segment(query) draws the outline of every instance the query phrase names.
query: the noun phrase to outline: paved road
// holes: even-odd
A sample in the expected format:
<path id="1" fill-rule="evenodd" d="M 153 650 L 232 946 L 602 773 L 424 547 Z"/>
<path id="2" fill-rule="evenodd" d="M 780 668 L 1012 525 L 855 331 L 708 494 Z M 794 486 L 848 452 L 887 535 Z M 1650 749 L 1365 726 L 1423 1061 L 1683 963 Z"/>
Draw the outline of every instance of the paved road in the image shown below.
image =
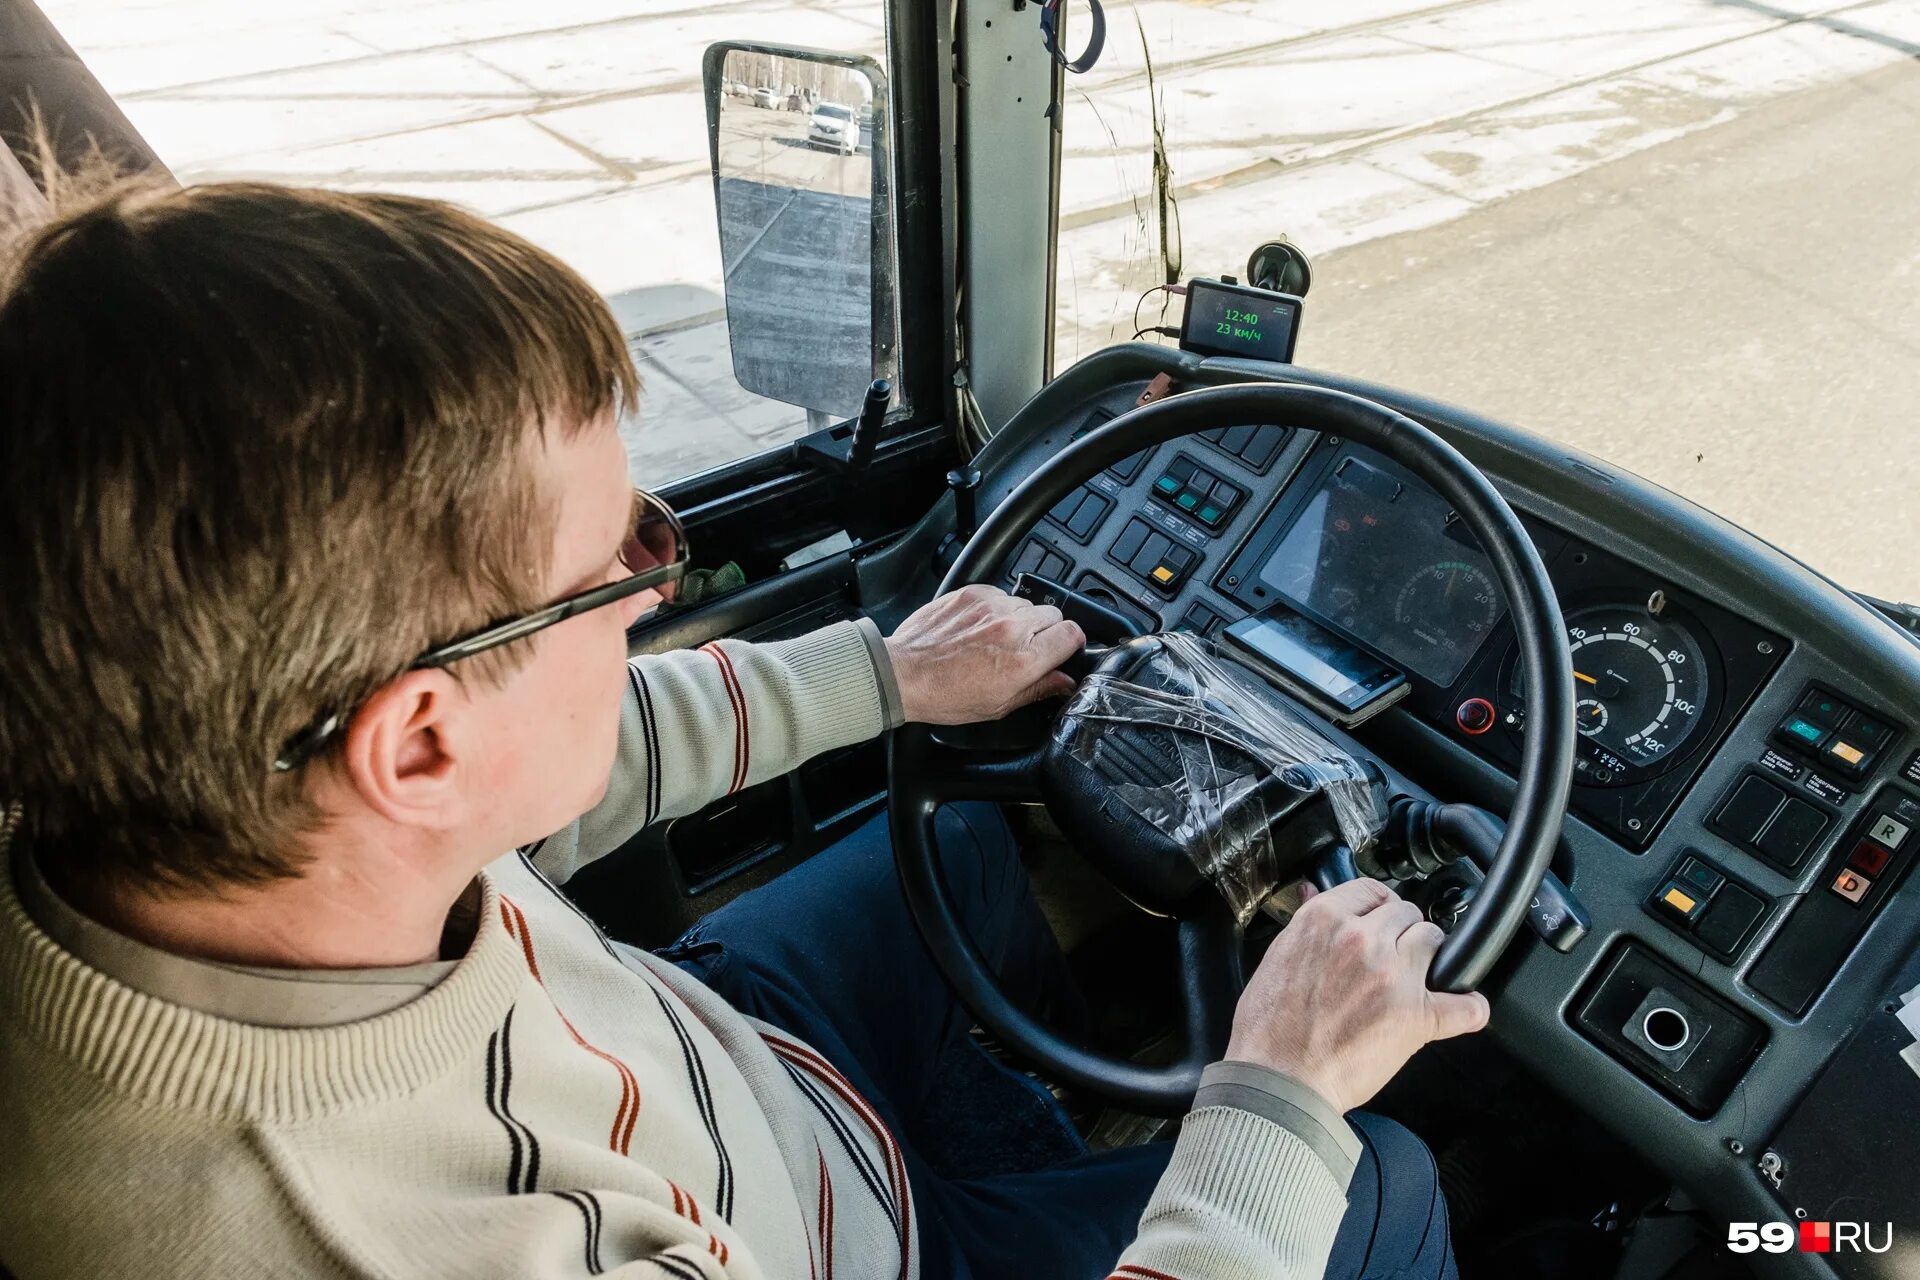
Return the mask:
<path id="1" fill-rule="evenodd" d="M 1571 443 L 1682 493 L 1794 553 L 1849 587 L 1896 599 L 1920 598 L 1920 146 L 1920 61 L 1910 60 L 1863 78 L 1778 101 L 1721 125 L 1431 229 L 1371 241 L 1320 261 L 1297 359 L 1438 395 Z"/>

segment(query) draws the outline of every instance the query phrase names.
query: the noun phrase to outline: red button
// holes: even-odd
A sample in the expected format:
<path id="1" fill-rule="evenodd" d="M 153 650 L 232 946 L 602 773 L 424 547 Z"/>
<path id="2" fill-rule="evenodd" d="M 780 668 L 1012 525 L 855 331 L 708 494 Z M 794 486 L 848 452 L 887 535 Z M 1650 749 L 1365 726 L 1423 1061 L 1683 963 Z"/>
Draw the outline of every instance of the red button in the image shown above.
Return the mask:
<path id="1" fill-rule="evenodd" d="M 1892 853 L 1869 840 L 1862 839 L 1855 848 L 1848 862 L 1849 866 L 1869 876 L 1877 876 L 1884 870 L 1891 858 Z"/>
<path id="2" fill-rule="evenodd" d="M 1456 710 L 1456 722 L 1463 732 L 1476 736 L 1486 733 L 1493 725 L 1496 717 L 1495 708 L 1487 699 L 1475 697 L 1462 702 Z"/>

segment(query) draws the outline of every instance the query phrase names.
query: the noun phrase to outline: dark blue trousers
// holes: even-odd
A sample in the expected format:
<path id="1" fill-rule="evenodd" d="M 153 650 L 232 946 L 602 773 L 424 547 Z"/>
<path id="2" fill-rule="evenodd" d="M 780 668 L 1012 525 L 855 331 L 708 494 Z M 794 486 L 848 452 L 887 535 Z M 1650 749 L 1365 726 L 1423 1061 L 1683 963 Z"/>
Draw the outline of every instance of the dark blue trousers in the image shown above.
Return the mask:
<path id="1" fill-rule="evenodd" d="M 1167 1142 L 1090 1154 L 1049 1092 L 984 1052 L 969 1033 L 972 1019 L 951 995 L 915 929 L 898 883 L 884 818 L 876 820 L 787 874 L 714 912 L 663 953 L 743 1011 L 802 1038 L 832 1061 L 876 1108 L 901 1143 L 913 1191 L 925 1280 L 1099 1280 L 1136 1233 L 1138 1218 L 1171 1153 Z M 973 937 L 1012 991 L 1028 993 L 1035 1010 L 1072 1023 L 1080 1011 L 1063 959 L 1036 905 L 1007 822 L 993 805 L 968 804 L 942 810 L 937 831 L 947 884 Z M 1358 1112 L 1350 1118 L 1366 1149 L 1349 1189 L 1349 1208 L 1331 1254 L 1329 1280 L 1451 1280 L 1455 1275 L 1446 1211 L 1432 1157 L 1419 1139 L 1392 1121 Z"/>

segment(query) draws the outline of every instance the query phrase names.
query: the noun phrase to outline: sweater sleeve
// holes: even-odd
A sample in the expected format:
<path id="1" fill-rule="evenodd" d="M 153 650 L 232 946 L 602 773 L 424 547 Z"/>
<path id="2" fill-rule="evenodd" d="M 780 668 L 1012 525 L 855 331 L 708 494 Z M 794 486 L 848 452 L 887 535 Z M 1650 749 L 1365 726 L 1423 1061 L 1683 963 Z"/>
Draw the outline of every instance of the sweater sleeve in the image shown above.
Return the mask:
<path id="1" fill-rule="evenodd" d="M 1323 1100 L 1281 1074 L 1245 1064 L 1225 1062 L 1208 1067 L 1167 1169 L 1143 1213 L 1138 1234 L 1114 1268 L 1112 1280 L 1218 1280 L 1255 1275 L 1280 1280 L 1320 1280 L 1346 1207 L 1346 1193 L 1359 1145 L 1350 1128 Z"/>
<path id="2" fill-rule="evenodd" d="M 695 812 L 714 800 L 789 771 L 821 752 L 864 741 L 901 722 L 898 687 L 876 626 L 867 619 L 836 624 L 792 640 L 762 644 L 722 639 L 697 649 L 631 659 L 615 762 L 605 797 L 582 817 L 527 850 L 540 870 L 557 883 L 623 844 L 638 830 L 657 821 Z"/>

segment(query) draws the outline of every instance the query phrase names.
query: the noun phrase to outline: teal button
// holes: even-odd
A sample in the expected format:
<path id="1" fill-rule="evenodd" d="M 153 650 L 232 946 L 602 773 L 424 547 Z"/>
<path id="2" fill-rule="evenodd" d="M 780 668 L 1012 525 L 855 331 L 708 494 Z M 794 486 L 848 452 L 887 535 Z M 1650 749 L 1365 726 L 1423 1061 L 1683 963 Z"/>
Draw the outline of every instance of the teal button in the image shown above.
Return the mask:
<path id="1" fill-rule="evenodd" d="M 1200 508 L 1197 514 L 1200 520 L 1210 525 L 1218 523 L 1223 514 L 1217 506 L 1209 504 Z"/>
<path id="2" fill-rule="evenodd" d="M 1180 482 L 1171 476 L 1164 475 L 1156 481 L 1156 486 L 1162 493 L 1173 494 L 1181 488 Z"/>
<path id="3" fill-rule="evenodd" d="M 1811 744 L 1817 744 L 1825 735 L 1825 731 L 1804 718 L 1795 717 L 1787 722 L 1784 729 L 1788 734 Z"/>
<path id="4" fill-rule="evenodd" d="M 1198 495 L 1190 491 L 1181 493 L 1176 500 L 1178 506 L 1186 510 L 1192 510 L 1198 505 L 1200 500 Z"/>

